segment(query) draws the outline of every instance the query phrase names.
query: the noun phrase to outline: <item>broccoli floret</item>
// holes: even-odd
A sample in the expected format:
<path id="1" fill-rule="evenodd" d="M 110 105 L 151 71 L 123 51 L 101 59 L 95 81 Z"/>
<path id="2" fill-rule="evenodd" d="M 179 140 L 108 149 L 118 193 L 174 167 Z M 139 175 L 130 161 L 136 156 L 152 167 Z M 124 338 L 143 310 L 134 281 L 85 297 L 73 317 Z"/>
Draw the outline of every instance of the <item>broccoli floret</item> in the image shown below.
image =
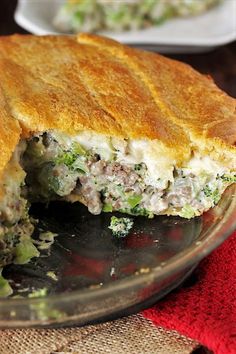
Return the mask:
<path id="1" fill-rule="evenodd" d="M 142 200 L 142 196 L 140 195 L 132 195 L 134 196 L 130 196 L 127 201 L 131 208 L 135 208 L 141 201 Z"/>
<path id="2" fill-rule="evenodd" d="M 119 212 L 128 214 L 138 216 L 144 216 L 149 218 L 153 218 L 154 216 L 153 212 L 146 210 L 148 209 L 142 208 L 141 209 L 138 205 L 136 206 L 135 207 L 130 209 L 126 208 L 120 209 L 118 210 Z"/>
<path id="3" fill-rule="evenodd" d="M 223 181 L 223 182 L 230 183 L 236 183 L 236 175 L 229 175 L 225 174 L 220 177 Z"/>
<path id="4" fill-rule="evenodd" d="M 4 278 L 1 274 L 2 273 L 2 269 L 0 269 L 0 294 L 0 298 L 5 297 L 7 297 L 13 293 L 13 291 L 7 279 Z"/>
<path id="5" fill-rule="evenodd" d="M 138 164 L 135 164 L 134 169 L 136 171 L 140 171 L 143 167 L 142 163 Z"/>
<path id="6" fill-rule="evenodd" d="M 31 239 L 24 239 L 17 244 L 15 250 L 15 258 L 14 263 L 17 264 L 25 264 L 29 262 L 33 257 L 39 257 L 39 252 L 35 246 L 34 245 Z"/>
<path id="7" fill-rule="evenodd" d="M 112 212 L 112 204 L 108 203 L 107 203 L 103 205 L 103 210 L 102 208 L 103 212 Z"/>
<path id="8" fill-rule="evenodd" d="M 215 206 L 219 201 L 221 196 L 220 197 L 220 193 L 218 189 L 219 188 L 217 188 L 213 190 L 212 190 L 207 184 L 203 190 L 204 193 L 206 197 L 211 198 Z"/>
<path id="9" fill-rule="evenodd" d="M 73 143 L 72 148 L 73 153 L 78 155 L 85 156 L 86 156 L 86 150 L 78 143 Z"/>
<path id="10" fill-rule="evenodd" d="M 147 210 L 147 209 L 139 207 L 137 204 L 135 207 L 129 210 L 127 210 L 125 211 L 131 214 L 131 215 L 135 215 L 144 216 L 149 218 L 153 218 L 154 216 L 154 214 L 150 211 Z"/>
<path id="11" fill-rule="evenodd" d="M 212 192 L 208 185 L 207 184 L 204 188 L 204 190 L 203 190 L 205 195 L 208 197 L 211 197 Z"/>
<path id="12" fill-rule="evenodd" d="M 67 166 L 70 170 L 77 171 L 81 173 L 87 173 L 88 171 L 88 169 L 85 163 L 85 161 L 84 157 L 73 152 L 72 151 L 70 152 L 67 151 L 57 157 L 56 162 L 57 165 L 63 164 Z"/>
<path id="13" fill-rule="evenodd" d="M 59 164 L 63 164 L 67 166 L 67 167 L 71 167 L 73 165 L 77 158 L 77 155 L 72 153 L 73 152 L 66 152 L 62 153 L 56 160 L 56 163 Z"/>
<path id="14" fill-rule="evenodd" d="M 190 205 L 186 204 L 181 210 L 179 214 L 181 217 L 189 219 L 193 218 L 195 215 L 195 211 Z"/>
<path id="15" fill-rule="evenodd" d="M 132 219 L 125 217 L 120 218 L 113 216 L 112 215 L 110 224 L 108 228 L 112 230 L 112 234 L 117 237 L 119 238 L 126 237 L 129 233 L 129 232 L 132 228 L 134 223 Z"/>
<path id="16" fill-rule="evenodd" d="M 55 162 L 58 164 L 64 164 L 68 167 L 72 169 L 77 170 L 78 169 L 84 171 L 82 172 L 86 172 L 85 169 L 85 165 L 82 157 L 82 159 L 81 160 L 82 155 L 84 157 L 86 156 L 86 152 L 81 146 L 79 143 L 73 143 L 72 147 L 70 151 L 65 151 L 60 154 L 59 155 L 56 160 Z"/>

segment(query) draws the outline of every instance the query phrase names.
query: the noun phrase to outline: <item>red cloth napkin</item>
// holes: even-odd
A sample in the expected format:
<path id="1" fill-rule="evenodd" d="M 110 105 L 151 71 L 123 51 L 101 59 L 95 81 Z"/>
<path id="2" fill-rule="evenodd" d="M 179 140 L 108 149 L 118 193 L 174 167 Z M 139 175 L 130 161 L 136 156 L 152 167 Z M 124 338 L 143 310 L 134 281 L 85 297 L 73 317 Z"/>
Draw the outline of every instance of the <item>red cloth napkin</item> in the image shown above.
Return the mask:
<path id="1" fill-rule="evenodd" d="M 152 320 L 154 324 L 161 326 L 168 329 L 173 329 L 184 335 L 197 341 L 211 350 L 216 354 L 236 354 L 236 232 L 200 263 L 193 276 L 197 278 L 196 282 L 191 286 L 185 286 L 173 292 L 150 309 L 143 311 L 144 316 Z"/>

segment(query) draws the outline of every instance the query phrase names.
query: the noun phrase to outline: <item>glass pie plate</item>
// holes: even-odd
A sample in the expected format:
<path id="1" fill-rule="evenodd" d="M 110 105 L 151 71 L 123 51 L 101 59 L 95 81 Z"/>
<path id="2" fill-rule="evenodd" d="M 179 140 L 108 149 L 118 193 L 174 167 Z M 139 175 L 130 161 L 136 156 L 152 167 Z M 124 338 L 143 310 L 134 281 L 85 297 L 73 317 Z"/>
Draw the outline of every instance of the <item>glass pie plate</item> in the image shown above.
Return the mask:
<path id="1" fill-rule="evenodd" d="M 60 202 L 53 202 L 47 207 L 40 205 L 34 205 L 31 211 L 32 215 L 40 220 L 36 232 L 49 230 L 58 234 L 50 248 L 41 252 L 41 256 L 24 265 L 10 265 L 4 269 L 4 276 L 9 279 L 14 292 L 13 297 L 0 300 L 0 327 L 53 327 L 75 325 L 80 325 L 113 319 L 136 312 L 151 305 L 178 286 L 189 276 L 200 260 L 208 254 L 228 237 L 236 227 L 236 186 L 231 186 L 225 192 L 219 204 L 201 217 L 190 220 L 163 216 L 150 219 L 139 217 L 134 217 L 134 227 L 126 238 L 118 239 L 112 235 L 108 228 L 112 214 L 106 213 L 96 216 L 89 214 L 85 208 L 79 204 L 71 204 Z M 27 295 L 33 292 L 35 295 L 47 293 L 42 297 L 31 298 Z"/>

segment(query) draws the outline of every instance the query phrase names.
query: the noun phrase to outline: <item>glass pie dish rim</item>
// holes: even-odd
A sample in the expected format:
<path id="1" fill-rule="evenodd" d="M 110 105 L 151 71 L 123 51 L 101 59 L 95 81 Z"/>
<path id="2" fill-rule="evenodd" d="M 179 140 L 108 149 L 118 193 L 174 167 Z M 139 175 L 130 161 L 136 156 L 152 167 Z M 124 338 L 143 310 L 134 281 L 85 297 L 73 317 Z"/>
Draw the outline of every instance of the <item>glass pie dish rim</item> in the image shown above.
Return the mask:
<path id="1" fill-rule="evenodd" d="M 128 278 L 120 279 L 112 283 L 102 285 L 101 287 L 90 289 L 92 288 L 85 288 L 80 290 L 42 297 L 32 298 L 7 298 L 0 299 L 0 305 L 14 308 L 19 306 L 35 304 L 39 303 L 43 301 L 49 304 L 61 303 L 87 298 L 91 298 L 103 296 L 115 291 L 130 288 L 132 288 L 145 282 L 147 284 L 152 282 L 156 279 L 160 280 L 165 277 L 169 276 L 174 272 L 180 271 L 187 267 L 197 263 L 210 253 L 231 235 L 231 234 L 236 228 L 236 184 L 228 188 L 222 198 L 226 198 L 229 197 L 228 206 L 226 209 L 225 214 L 218 223 L 217 228 L 201 241 L 197 240 L 189 246 L 165 262 L 161 263 L 161 265 L 156 266 L 143 273 L 129 275 Z"/>

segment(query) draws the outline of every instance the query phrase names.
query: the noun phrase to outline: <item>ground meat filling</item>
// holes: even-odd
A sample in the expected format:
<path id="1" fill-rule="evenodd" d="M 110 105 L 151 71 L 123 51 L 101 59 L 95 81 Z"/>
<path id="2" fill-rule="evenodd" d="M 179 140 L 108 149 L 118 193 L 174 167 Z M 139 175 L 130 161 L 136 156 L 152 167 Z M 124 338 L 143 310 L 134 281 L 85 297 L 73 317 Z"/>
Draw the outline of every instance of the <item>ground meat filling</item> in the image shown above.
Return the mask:
<path id="1" fill-rule="evenodd" d="M 24 142 L 20 143 L 7 166 L 5 172 L 0 181 L 2 190 L 4 191 L 0 204 L 0 268 L 14 261 L 19 263 L 23 263 L 32 257 L 32 255 L 36 255 L 37 251 L 33 245 L 30 237 L 34 229 L 33 223 L 28 214 L 29 208 L 28 202 L 25 198 L 24 193 L 24 186 L 25 174 L 20 163 L 20 158 L 25 148 Z M 23 245 L 27 247 L 26 251 L 22 251 Z"/>
<path id="2" fill-rule="evenodd" d="M 129 142 L 109 140 L 111 153 L 108 157 L 107 150 L 103 144 L 103 137 L 96 146 L 91 143 L 90 148 L 86 149 L 77 142 L 80 137 L 59 136 L 56 132 L 52 133 L 46 132 L 30 139 L 21 141 L 6 168 L 5 174 L 0 181 L 0 185 L 3 197 L 0 202 L 0 268 L 13 261 L 21 265 L 39 254 L 30 236 L 33 232 L 34 227 L 28 213 L 29 202 L 40 201 L 48 202 L 52 200 L 60 199 L 73 202 L 80 201 L 87 205 L 89 211 L 95 215 L 105 212 L 119 211 L 134 215 L 141 215 L 151 217 L 155 214 L 179 215 L 186 218 L 191 218 L 202 213 L 217 204 L 221 195 L 227 186 L 236 182 L 236 174 L 227 169 L 217 165 L 214 161 L 208 160 L 209 164 L 213 163 L 213 169 L 205 168 L 206 162 L 202 163 L 200 170 L 195 168 L 199 163 L 199 156 L 180 169 L 173 169 L 173 177 L 166 180 L 151 175 L 145 163 L 125 163 L 123 158 L 129 154 Z"/>
<path id="3" fill-rule="evenodd" d="M 140 176 L 130 168 L 126 166 L 123 166 L 117 163 L 107 163 L 103 160 L 93 162 L 89 161 L 88 166 L 89 172 L 88 176 L 83 176 L 79 178 L 81 184 L 81 188 L 79 191 L 88 203 L 88 208 L 91 213 L 98 214 L 102 211 L 103 205 L 110 205 L 112 210 L 119 210 L 123 208 L 130 208 L 127 204 L 127 194 L 139 194 L 142 192 L 138 182 L 140 180 Z"/>
<path id="4" fill-rule="evenodd" d="M 30 200 L 44 199 L 49 200 L 60 198 L 72 201 L 81 201 L 85 203 L 92 214 L 99 214 L 103 211 L 119 211 L 137 215 L 151 216 L 166 213 L 170 209 L 184 217 L 192 217 L 200 214 L 217 203 L 220 195 L 227 186 L 220 175 L 219 179 L 214 175 L 203 173 L 204 177 L 197 176 L 186 169 L 175 169 L 173 175 L 173 180 L 158 188 L 146 183 L 148 175 L 147 167 L 144 163 L 136 164 L 123 164 L 118 162 L 115 155 L 109 160 L 104 159 L 98 152 L 93 149 L 86 150 L 77 143 L 71 143 L 70 149 L 48 132 L 31 139 L 23 157 L 24 168 L 27 174 L 26 183 L 28 187 Z"/>

